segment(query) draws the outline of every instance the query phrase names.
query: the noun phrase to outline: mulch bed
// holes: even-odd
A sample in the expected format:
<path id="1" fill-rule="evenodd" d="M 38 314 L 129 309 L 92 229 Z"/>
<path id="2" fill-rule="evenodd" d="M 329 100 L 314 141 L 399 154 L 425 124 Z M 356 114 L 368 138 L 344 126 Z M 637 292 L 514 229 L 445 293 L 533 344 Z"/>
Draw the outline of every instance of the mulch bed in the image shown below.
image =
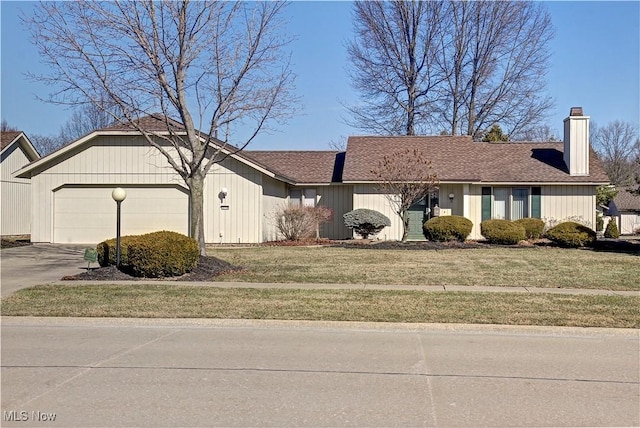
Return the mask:
<path id="1" fill-rule="evenodd" d="M 218 276 L 222 274 L 234 271 L 241 270 L 242 268 L 231 264 L 215 257 L 201 256 L 195 269 L 189 273 L 178 277 L 158 278 L 154 280 L 165 281 L 212 281 Z M 113 266 L 103 267 L 95 269 L 91 269 L 85 272 L 75 275 L 62 277 L 62 280 L 80 280 L 103 281 L 140 280 L 149 280 L 149 278 L 143 278 L 135 277 Z"/>

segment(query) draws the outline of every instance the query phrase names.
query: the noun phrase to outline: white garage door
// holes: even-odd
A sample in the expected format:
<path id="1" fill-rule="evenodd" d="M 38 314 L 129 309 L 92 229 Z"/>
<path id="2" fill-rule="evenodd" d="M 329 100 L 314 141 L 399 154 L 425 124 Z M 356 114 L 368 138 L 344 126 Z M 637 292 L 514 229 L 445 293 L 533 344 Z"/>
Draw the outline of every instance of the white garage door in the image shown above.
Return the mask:
<path id="1" fill-rule="evenodd" d="M 72 243 L 95 244 L 116 236 L 116 216 L 117 206 L 111 195 L 113 187 L 63 187 L 54 193 L 54 243 Z M 128 195 L 121 205 L 121 235 L 141 234 L 162 230 L 167 230 L 188 234 L 188 195 L 181 189 L 174 187 L 123 187 Z"/>

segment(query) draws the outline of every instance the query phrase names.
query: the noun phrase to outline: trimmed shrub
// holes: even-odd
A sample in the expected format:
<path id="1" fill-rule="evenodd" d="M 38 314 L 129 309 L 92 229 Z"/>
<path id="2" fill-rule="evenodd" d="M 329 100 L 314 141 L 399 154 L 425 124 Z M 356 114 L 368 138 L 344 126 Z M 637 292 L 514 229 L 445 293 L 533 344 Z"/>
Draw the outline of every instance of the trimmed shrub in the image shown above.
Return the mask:
<path id="1" fill-rule="evenodd" d="M 604 237 L 607 238 L 611 238 L 615 239 L 619 238 L 619 228 L 618 230 L 616 219 L 612 216 L 604 232 Z"/>
<path id="2" fill-rule="evenodd" d="M 560 246 L 577 248 L 583 246 L 592 245 L 596 240 L 596 232 L 591 229 L 590 228 L 575 222 L 563 222 L 547 231 L 546 236 L 551 241 Z"/>
<path id="3" fill-rule="evenodd" d="M 391 225 L 391 222 L 389 218 L 383 214 L 377 211 L 368 209 L 355 209 L 343 215 L 345 226 L 353 230 L 356 234 L 361 235 L 363 239 L 367 239 L 370 235 L 374 235 L 380 232 L 383 228 Z"/>
<path id="4" fill-rule="evenodd" d="M 486 238 L 488 242 L 493 244 L 514 245 L 521 241 L 525 240 L 526 236 L 525 228 L 521 225 L 507 220 L 499 219 L 490 219 L 481 223 L 481 235 Z"/>
<path id="5" fill-rule="evenodd" d="M 196 240 L 175 232 L 165 231 L 160 231 L 139 236 L 136 240 L 127 243 L 127 267 L 135 276 L 148 277 L 159 277 L 180 276 L 190 271 L 196 266 L 199 256 L 199 248 Z"/>
<path id="6" fill-rule="evenodd" d="M 463 242 L 470 235 L 473 225 L 472 221 L 464 217 L 451 215 L 453 216 L 444 216 L 434 217 L 424 223 L 423 230 L 426 238 L 431 241 L 443 242 L 448 241 L 458 241 Z"/>
<path id="7" fill-rule="evenodd" d="M 116 264 L 116 237 L 99 243 L 96 248 L 98 255 L 98 263 L 103 267 Z M 121 265 L 128 265 L 127 251 L 127 247 L 129 243 L 133 242 L 141 236 L 139 235 L 129 235 L 125 236 L 121 236 Z"/>
<path id="8" fill-rule="evenodd" d="M 545 224 L 543 220 L 535 218 L 523 218 L 513 222 L 521 226 L 525 229 L 526 239 L 539 239 L 543 234 Z"/>

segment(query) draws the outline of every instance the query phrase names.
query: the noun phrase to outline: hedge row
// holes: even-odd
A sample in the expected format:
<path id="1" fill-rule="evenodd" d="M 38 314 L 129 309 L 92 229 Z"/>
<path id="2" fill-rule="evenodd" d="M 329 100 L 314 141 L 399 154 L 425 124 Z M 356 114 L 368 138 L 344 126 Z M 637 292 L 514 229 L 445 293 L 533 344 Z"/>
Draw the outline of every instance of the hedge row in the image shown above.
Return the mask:
<path id="1" fill-rule="evenodd" d="M 191 271 L 196 266 L 199 256 L 199 250 L 197 242 L 193 239 L 179 233 L 167 231 L 161 231 L 142 235 L 130 235 L 121 237 L 121 268 L 128 271 L 136 276 L 145 277 L 162 277 L 179 276 Z M 103 266 L 116 265 L 116 238 L 101 242 L 97 247 L 99 265 Z"/>
<path id="2" fill-rule="evenodd" d="M 544 236 L 559 246 L 568 247 L 576 247 L 592 245 L 596 239 L 596 233 L 587 227 L 575 222 L 563 222 L 552 228 L 544 234 L 545 223 L 542 219 L 524 218 L 514 221 L 496 219 L 486 220 L 480 224 L 482 236 L 489 242 L 494 244 L 513 245 L 526 239 L 538 239 Z M 465 241 L 470 234 L 473 225 L 471 221 L 461 216 L 443 216 L 432 218 L 423 225 L 424 234 L 429 241 Z M 614 237 L 617 231 L 614 224 L 608 234 Z"/>

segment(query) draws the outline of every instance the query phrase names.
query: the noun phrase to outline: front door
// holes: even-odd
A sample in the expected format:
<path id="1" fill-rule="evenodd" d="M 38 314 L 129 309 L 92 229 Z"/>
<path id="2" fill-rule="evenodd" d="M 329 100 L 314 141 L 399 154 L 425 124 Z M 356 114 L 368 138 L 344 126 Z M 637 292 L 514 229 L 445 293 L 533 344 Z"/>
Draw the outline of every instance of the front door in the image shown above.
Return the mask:
<path id="1" fill-rule="evenodd" d="M 408 235 L 407 238 L 411 240 L 420 240 L 424 239 L 423 228 L 423 224 L 426 220 L 426 202 L 427 201 L 423 200 L 410 207 L 408 211 L 409 223 Z"/>

